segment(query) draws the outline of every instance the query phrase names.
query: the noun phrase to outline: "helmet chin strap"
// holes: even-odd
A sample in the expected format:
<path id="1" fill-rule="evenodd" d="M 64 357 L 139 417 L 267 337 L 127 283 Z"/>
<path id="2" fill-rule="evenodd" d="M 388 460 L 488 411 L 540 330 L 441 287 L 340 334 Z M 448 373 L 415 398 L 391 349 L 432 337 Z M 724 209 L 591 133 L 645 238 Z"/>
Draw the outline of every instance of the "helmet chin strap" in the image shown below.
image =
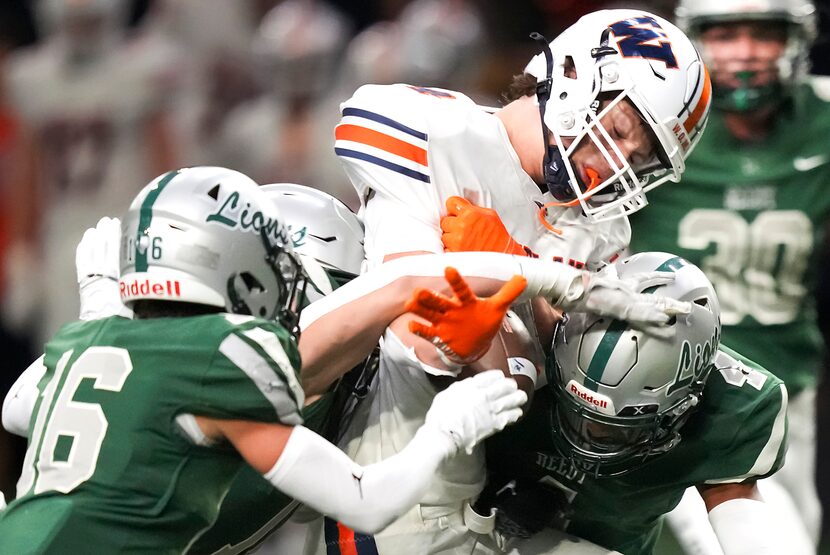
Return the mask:
<path id="1" fill-rule="evenodd" d="M 546 77 L 543 81 L 537 82 L 536 91 L 543 134 L 545 153 L 543 161 L 543 169 L 544 185 L 538 185 L 544 193 L 546 188 L 559 203 L 550 203 L 556 206 L 575 206 L 579 204 L 575 193 L 576 189 L 567 169 L 565 161 L 558 145 L 550 145 L 550 131 L 545 122 L 546 106 L 552 91 L 553 56 L 549 43 L 545 37 L 539 33 L 533 32 L 529 37 L 540 44 L 546 60 Z M 608 45 L 610 29 L 605 29 L 600 39 L 600 46 L 591 50 L 592 57 L 598 60 L 609 54 L 614 54 L 618 52 Z M 590 167 L 592 184 L 584 184 L 580 182 L 576 183 L 585 193 L 599 184 L 598 173 Z"/>
<path id="2" fill-rule="evenodd" d="M 546 60 L 546 76 L 544 80 L 536 83 L 536 94 L 538 103 L 545 150 L 543 162 L 543 170 L 544 184 L 540 184 L 539 187 L 544 193 L 546 188 L 559 201 L 569 201 L 573 199 L 573 191 L 564 160 L 557 145 L 550 145 L 550 131 L 545 122 L 546 105 L 550 98 L 552 87 L 553 55 L 546 37 L 534 31 L 529 37 L 540 44 Z"/>

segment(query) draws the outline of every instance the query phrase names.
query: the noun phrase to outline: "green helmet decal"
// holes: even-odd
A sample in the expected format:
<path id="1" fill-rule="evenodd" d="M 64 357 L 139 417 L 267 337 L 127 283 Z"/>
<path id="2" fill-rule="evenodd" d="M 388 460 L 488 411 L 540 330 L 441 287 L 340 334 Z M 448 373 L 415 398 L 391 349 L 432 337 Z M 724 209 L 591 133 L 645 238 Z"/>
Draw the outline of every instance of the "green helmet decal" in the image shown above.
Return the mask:
<path id="1" fill-rule="evenodd" d="M 592 358 L 586 373 L 586 378 L 583 385 L 593 391 L 597 391 L 599 383 L 615 348 L 623 334 L 628 328 L 627 322 L 616 320 L 611 322 Z"/>
<path id="2" fill-rule="evenodd" d="M 161 193 L 170 182 L 174 178 L 179 174 L 179 170 L 175 170 L 168 173 L 161 179 L 156 187 L 148 193 L 141 206 L 140 211 L 140 219 L 136 238 L 135 251 L 135 264 L 136 272 L 144 272 L 148 270 L 147 253 L 149 246 L 149 237 L 147 233 L 151 223 L 153 215 L 153 206 Z"/>
<path id="3" fill-rule="evenodd" d="M 614 321 L 609 326 L 600 342 L 599 348 L 595 351 L 586 373 L 586 378 L 583 385 L 597 392 L 598 384 L 602 379 L 602 375 L 621 336 L 628 328 L 627 323 L 620 321 Z M 666 272 L 675 272 L 690 263 L 680 257 L 674 256 L 661 264 L 653 271 Z M 642 290 L 644 294 L 654 293 L 658 286 L 653 286 Z"/>

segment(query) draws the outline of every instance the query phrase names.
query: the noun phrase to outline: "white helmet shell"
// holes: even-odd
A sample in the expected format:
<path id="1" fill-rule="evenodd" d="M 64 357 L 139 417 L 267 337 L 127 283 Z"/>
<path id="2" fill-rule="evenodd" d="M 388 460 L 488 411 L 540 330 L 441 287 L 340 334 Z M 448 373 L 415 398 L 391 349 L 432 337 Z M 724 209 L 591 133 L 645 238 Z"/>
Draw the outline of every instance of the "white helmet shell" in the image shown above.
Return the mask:
<path id="1" fill-rule="evenodd" d="M 699 403 L 708 374 L 719 346 L 720 332 L 719 304 L 713 287 L 700 269 L 681 258 L 668 253 L 651 252 L 634 255 L 615 264 L 621 278 L 644 272 L 665 271 L 674 272 L 674 282 L 641 291 L 691 302 L 692 310 L 688 315 L 678 315 L 671 324 L 675 332 L 671 339 L 658 338 L 630 327 L 627 323 L 584 313 L 570 314 L 557 328 L 553 349 L 556 360 L 547 377 L 558 397 L 557 413 L 562 425 L 557 435 L 562 449 L 570 452 L 576 464 L 584 464 L 585 469 L 600 475 L 618 474 L 629 470 L 639 461 L 672 448 L 679 440 L 679 429 L 686 419 L 690 410 Z"/>
<path id="2" fill-rule="evenodd" d="M 667 20 L 640 10 L 617 9 L 598 11 L 584 16 L 550 43 L 553 59 L 551 91 L 545 114 L 545 124 L 554 136 L 572 183 L 578 182 L 569 158 L 584 137 L 589 137 L 604 155 L 613 172 L 612 176 L 589 191 L 575 190 L 575 195 L 587 216 L 594 221 L 616 218 L 638 210 L 647 204 L 643 193 L 667 180 L 678 181 L 685 168 L 685 159 L 694 148 L 707 121 L 710 103 L 711 87 L 707 72 L 696 49 L 683 32 Z M 649 126 L 658 143 L 661 168 L 634 168 L 618 149 L 599 121 L 616 103 L 626 99 L 632 103 Z M 538 54 L 524 69 L 543 83 L 547 76 L 547 66 L 544 54 Z M 615 191 L 613 200 L 602 202 L 590 201 Z M 612 153 L 596 138 L 601 135 L 617 151 Z M 597 114 L 601 99 L 614 99 Z"/>
<path id="3" fill-rule="evenodd" d="M 128 306 L 141 299 L 186 302 L 223 308 L 227 312 L 279 319 L 292 328 L 299 313 L 298 299 L 301 295 L 304 282 L 303 268 L 291 249 L 290 237 L 277 209 L 253 180 L 236 171 L 218 167 L 193 167 L 169 172 L 153 180 L 135 198 L 123 220 L 121 246 L 121 299 Z"/>

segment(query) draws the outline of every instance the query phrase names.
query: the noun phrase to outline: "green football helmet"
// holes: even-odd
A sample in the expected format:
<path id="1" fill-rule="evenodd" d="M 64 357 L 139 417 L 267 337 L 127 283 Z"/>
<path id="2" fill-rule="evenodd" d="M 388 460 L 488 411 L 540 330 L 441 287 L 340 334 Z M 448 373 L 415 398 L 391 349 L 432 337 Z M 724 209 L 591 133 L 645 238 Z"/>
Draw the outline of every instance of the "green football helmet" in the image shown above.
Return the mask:
<path id="1" fill-rule="evenodd" d="M 554 441 L 559 451 L 579 469 L 593 476 L 613 476 L 631 471 L 648 458 L 667 452 L 681 442 L 680 428 L 701 400 L 704 386 L 719 345 L 720 331 L 719 304 L 713 287 L 701 270 L 687 261 L 672 254 L 652 252 L 637 254 L 616 263 L 621 278 L 642 272 L 667 271 L 675 274 L 673 283 L 648 288 L 643 291 L 690 302 L 693 308 L 689 314 L 676 316 L 669 324 L 675 329 L 672 338 L 658 338 L 632 328 L 627 323 L 586 313 L 567 314 L 555 332 L 552 364 L 548 364 L 548 379 L 556 398 L 552 427 Z"/>

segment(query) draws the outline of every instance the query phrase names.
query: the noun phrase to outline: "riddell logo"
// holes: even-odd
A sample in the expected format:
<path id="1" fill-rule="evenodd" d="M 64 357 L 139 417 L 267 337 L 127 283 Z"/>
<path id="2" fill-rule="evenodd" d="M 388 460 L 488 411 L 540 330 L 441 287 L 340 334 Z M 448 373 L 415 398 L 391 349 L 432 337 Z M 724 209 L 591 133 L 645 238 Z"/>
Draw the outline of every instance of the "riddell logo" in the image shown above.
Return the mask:
<path id="1" fill-rule="evenodd" d="M 615 414 L 612 402 L 605 396 L 589 390 L 572 379 L 568 384 L 567 388 L 568 392 L 579 399 L 583 402 L 593 406 L 600 412 L 608 414 Z"/>
<path id="2" fill-rule="evenodd" d="M 180 282 L 176 281 L 167 280 L 163 282 L 153 282 L 148 279 L 136 280 L 129 282 L 120 281 L 120 294 L 122 299 L 128 299 L 134 297 L 145 297 L 152 296 L 164 298 L 165 297 L 181 297 Z"/>

